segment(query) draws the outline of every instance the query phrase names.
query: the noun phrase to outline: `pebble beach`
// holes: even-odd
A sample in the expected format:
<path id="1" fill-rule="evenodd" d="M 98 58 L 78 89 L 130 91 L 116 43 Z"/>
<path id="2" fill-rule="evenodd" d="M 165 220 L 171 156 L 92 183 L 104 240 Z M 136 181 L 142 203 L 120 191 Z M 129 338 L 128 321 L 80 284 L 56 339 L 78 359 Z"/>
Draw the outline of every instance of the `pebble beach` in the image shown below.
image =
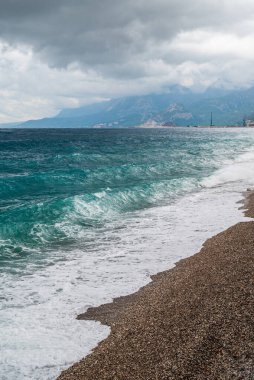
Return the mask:
<path id="1" fill-rule="evenodd" d="M 112 303 L 89 309 L 85 314 L 78 316 L 79 319 L 94 319 L 111 327 L 111 334 L 90 355 L 62 373 L 57 380 L 113 380 L 188 379 L 203 380 L 207 379 L 220 380 L 242 379 L 247 380 L 254 379 L 254 265 L 254 221 L 248 221 L 239 223 L 223 232 L 207 240 L 200 252 L 191 257 L 178 262 L 175 268 L 152 277 L 153 281 L 133 295 L 116 299 Z M 246 205 L 246 216 L 254 217 L 254 194 L 248 191 Z"/>

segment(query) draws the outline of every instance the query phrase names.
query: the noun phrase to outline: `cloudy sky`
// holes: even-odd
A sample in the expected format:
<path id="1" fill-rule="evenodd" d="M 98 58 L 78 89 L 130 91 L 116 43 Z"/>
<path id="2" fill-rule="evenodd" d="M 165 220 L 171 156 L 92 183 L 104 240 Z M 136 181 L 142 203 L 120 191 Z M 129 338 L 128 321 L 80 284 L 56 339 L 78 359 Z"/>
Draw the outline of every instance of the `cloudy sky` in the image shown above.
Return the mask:
<path id="1" fill-rule="evenodd" d="M 0 122 L 31 119 L 54 115 L 62 108 L 75 107 L 92 102 L 119 96 L 163 91 L 172 84 L 180 84 L 200 90 L 214 83 L 229 87 L 251 86 L 254 82 L 254 0 L 0 0 Z"/>

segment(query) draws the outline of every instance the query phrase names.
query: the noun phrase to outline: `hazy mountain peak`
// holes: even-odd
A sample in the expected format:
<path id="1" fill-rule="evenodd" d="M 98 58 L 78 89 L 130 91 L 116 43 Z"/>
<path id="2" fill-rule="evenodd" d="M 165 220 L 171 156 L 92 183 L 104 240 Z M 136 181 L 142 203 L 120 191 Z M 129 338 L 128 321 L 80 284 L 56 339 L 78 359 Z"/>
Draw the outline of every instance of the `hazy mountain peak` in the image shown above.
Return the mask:
<path id="1" fill-rule="evenodd" d="M 217 87 L 210 87 L 203 93 L 192 92 L 190 89 L 177 85 L 169 88 L 167 92 L 160 94 L 149 94 L 141 96 L 132 96 L 119 98 L 89 105 L 74 109 L 67 109 L 63 110 L 54 118 L 44 119 L 37 121 L 24 123 L 23 126 L 45 126 L 59 127 L 63 126 L 74 127 L 94 127 L 98 126 L 111 128 L 136 126 L 147 122 L 151 120 L 161 123 L 181 125 L 194 124 L 210 125 L 210 115 L 213 111 L 214 120 L 217 125 L 230 125 L 240 123 L 244 117 L 246 117 L 254 112 L 254 87 L 240 90 L 229 90 Z"/>

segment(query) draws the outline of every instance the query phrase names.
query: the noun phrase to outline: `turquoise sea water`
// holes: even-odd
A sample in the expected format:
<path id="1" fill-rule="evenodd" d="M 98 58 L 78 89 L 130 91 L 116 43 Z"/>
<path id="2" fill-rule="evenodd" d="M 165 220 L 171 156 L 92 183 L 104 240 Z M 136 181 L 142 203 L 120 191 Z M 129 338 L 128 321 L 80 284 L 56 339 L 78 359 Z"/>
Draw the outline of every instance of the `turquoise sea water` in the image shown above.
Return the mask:
<path id="1" fill-rule="evenodd" d="M 178 196 L 198 188 L 203 178 L 207 177 L 220 167 L 221 162 L 234 157 L 253 143 L 248 134 L 243 136 L 234 132 L 206 130 L 173 130 L 122 130 L 118 131 L 106 130 L 28 130 L 1 132 L 0 139 L 0 236 L 1 242 L 0 249 L 1 271 L 22 271 L 27 262 L 33 261 L 39 265 L 45 260 L 49 260 L 51 250 L 56 248 L 65 250 L 77 245 L 86 245 L 85 232 L 79 240 L 76 232 L 99 228 L 113 219 L 123 218 L 126 213 L 136 210 L 162 205 L 172 201 Z"/>
<path id="2" fill-rule="evenodd" d="M 0 130 L 0 271 L 1 281 L 0 348 L 2 353 L 0 363 L 3 379 L 50 379 L 63 366 L 72 362 L 60 352 L 61 340 L 57 331 L 58 341 L 52 331 L 57 328 L 57 321 L 49 331 L 42 325 L 38 342 L 28 317 L 33 309 L 35 319 L 40 317 L 43 304 L 52 320 L 59 318 L 59 313 L 49 302 L 70 302 L 63 295 L 69 293 L 69 289 L 74 283 L 73 292 L 78 288 L 77 281 L 89 283 L 80 300 L 73 295 L 76 303 L 85 305 L 98 304 L 106 297 L 114 296 L 115 290 L 125 284 L 127 293 L 133 279 L 128 282 L 125 278 L 128 274 L 129 256 L 135 251 L 135 262 L 146 262 L 146 233 L 153 234 L 153 226 L 160 221 L 159 234 L 157 225 L 155 234 L 158 238 L 152 252 L 159 252 L 168 233 L 174 239 L 174 219 L 166 220 L 165 207 L 174 205 L 176 213 L 180 213 L 180 201 L 199 194 L 205 194 L 208 200 L 210 188 L 233 189 L 236 182 L 244 191 L 244 186 L 251 185 L 254 161 L 254 130 L 180 129 L 80 130 Z M 115 281 L 106 284 L 113 290 L 102 297 L 107 276 Z M 83 342 L 77 327 L 79 346 L 78 357 L 83 354 L 82 348 Z M 121 259 L 128 261 L 121 270 L 114 264 Z M 76 268 L 74 278 L 65 274 L 74 273 L 76 263 L 83 268 L 81 274 Z M 88 339 L 93 341 L 92 334 L 97 335 L 94 326 Z M 21 360 L 11 361 L 15 352 Z M 104 260 L 105 273 L 98 263 Z M 141 241 L 143 246 L 136 252 L 136 248 Z M 150 271 L 148 263 L 146 270 L 142 265 L 142 271 Z M 12 339 L 10 335 L 13 327 L 15 332 Z M 70 312 L 75 307 L 71 303 Z M 54 348 L 50 352 L 47 345 Z"/>

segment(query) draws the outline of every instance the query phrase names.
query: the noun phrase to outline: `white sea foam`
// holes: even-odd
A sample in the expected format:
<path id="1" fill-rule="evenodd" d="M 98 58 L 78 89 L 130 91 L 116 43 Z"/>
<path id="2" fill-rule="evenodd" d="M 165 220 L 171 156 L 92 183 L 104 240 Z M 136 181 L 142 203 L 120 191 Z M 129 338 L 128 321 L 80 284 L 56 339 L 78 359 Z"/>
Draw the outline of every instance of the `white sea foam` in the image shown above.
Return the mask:
<path id="1" fill-rule="evenodd" d="M 211 176 L 203 181 L 202 185 L 206 187 L 214 187 L 222 185 L 227 183 L 240 181 L 246 184 L 253 184 L 254 162 L 254 151 L 250 151 L 245 153 L 239 156 L 234 160 L 223 167 L 217 171 Z"/>
<path id="2" fill-rule="evenodd" d="M 244 219 L 236 204 L 239 199 L 243 184 L 238 182 L 233 185 L 227 185 L 204 189 L 198 193 L 191 194 L 166 207 L 160 207 L 132 214 L 119 224 L 109 226 L 93 237 L 97 243 L 85 252 L 78 250 L 70 252 L 66 260 L 58 261 L 40 270 L 34 271 L 34 267 L 25 277 L 6 276 L 0 286 L 1 294 L 5 294 L 2 300 L 2 316 L 0 348 L 2 352 L 0 362 L 2 380 L 23 380 L 27 379 L 42 380 L 54 379 L 61 370 L 88 353 L 98 342 L 106 337 L 110 329 L 95 322 L 78 321 L 74 318 L 78 313 L 83 312 L 90 306 L 94 306 L 110 301 L 114 297 L 131 293 L 150 281 L 150 275 L 171 267 L 179 260 L 190 255 L 199 250 L 205 240 L 212 235 L 237 222 Z M 60 255 L 56 252 L 56 258 Z"/>

